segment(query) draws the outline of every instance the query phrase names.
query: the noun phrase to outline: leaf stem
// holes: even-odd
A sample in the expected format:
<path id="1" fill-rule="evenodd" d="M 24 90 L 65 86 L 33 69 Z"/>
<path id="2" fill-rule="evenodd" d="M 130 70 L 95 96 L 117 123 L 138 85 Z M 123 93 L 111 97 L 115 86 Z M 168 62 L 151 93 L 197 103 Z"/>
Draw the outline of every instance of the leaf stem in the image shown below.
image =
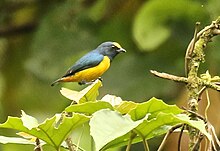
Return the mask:
<path id="1" fill-rule="evenodd" d="M 142 138 L 145 151 L 149 151 L 149 147 L 144 135 L 142 133 L 135 129 L 136 134 L 137 134 Z"/>
<path id="2" fill-rule="evenodd" d="M 131 145 L 133 140 L 137 135 L 138 134 L 134 133 L 134 131 L 131 131 L 130 134 L 130 136 L 127 147 L 126 146 L 126 151 L 130 151 Z"/>
<path id="3" fill-rule="evenodd" d="M 149 151 L 149 147 L 147 141 L 144 139 L 143 138 L 143 143 L 145 151 Z"/>

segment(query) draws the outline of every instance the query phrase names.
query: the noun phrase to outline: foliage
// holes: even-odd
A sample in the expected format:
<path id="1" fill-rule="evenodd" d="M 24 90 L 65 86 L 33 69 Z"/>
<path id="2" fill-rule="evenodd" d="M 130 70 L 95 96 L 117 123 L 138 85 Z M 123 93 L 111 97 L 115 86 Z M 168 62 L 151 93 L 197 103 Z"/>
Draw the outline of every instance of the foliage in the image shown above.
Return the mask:
<path id="1" fill-rule="evenodd" d="M 165 42 L 171 36 L 172 32 L 168 24 L 172 24 L 172 20 L 176 20 L 174 21 L 177 22 L 180 20 L 184 20 L 188 18 L 193 21 L 196 20 L 202 20 L 206 18 L 206 15 L 204 10 L 200 9 L 200 5 L 198 5 L 198 2 L 192 2 L 190 3 L 191 7 L 189 9 L 188 4 L 188 2 L 184 0 L 178 0 L 180 1 L 172 0 L 162 0 L 164 1 L 156 0 L 152 0 L 154 1 L 147 2 L 143 5 L 137 14 L 136 18 L 135 18 L 133 31 L 134 33 L 134 37 L 137 43 L 140 48 L 147 51 L 151 51 L 154 50 Z M 152 39 L 152 35 L 158 35 L 153 38 Z M 157 19 L 155 20 L 154 16 L 157 16 Z"/>
<path id="2" fill-rule="evenodd" d="M 6 143 L 29 144 L 34 145 L 34 142 L 37 138 L 41 140 L 41 145 L 48 144 L 52 146 L 58 151 L 61 145 L 72 132 L 76 128 L 89 121 L 90 129 L 90 133 L 94 140 L 96 150 L 103 150 L 114 147 L 118 147 L 126 145 L 129 142 L 131 133 L 136 135 L 132 139 L 134 143 L 147 140 L 151 138 L 167 133 L 172 126 L 183 123 L 187 124 L 198 129 L 210 139 L 210 137 L 205 128 L 205 123 L 202 121 L 192 121 L 186 114 L 182 114 L 183 110 L 174 105 L 170 105 L 166 104 L 161 100 L 154 98 L 142 103 L 136 103 L 132 101 L 124 101 L 111 95 L 108 95 L 101 100 L 96 100 L 98 88 L 103 84 L 98 80 L 79 92 L 62 88 L 61 93 L 66 97 L 72 100 L 77 100 L 65 109 L 65 113 L 72 113 L 71 117 L 65 114 L 54 115 L 52 118 L 46 120 L 39 124 L 36 118 L 26 114 L 23 110 L 21 118 L 15 117 L 8 117 L 8 120 L 4 124 L 0 124 L 0 128 L 4 128 L 13 129 L 19 131 L 20 136 L 24 137 L 23 139 L 18 137 L 11 137 L 1 136 L 0 142 L 6 144 Z M 24 134 L 28 134 L 29 137 L 27 138 Z M 114 102 L 118 99 L 117 103 Z"/>

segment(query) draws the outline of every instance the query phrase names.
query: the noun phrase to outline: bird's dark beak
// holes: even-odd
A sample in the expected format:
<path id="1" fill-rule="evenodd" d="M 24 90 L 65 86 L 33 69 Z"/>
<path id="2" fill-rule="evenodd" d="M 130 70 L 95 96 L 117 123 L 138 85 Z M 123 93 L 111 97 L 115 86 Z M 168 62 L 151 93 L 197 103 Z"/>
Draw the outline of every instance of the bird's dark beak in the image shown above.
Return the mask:
<path id="1" fill-rule="evenodd" d="M 121 48 L 116 50 L 118 51 L 117 52 L 121 53 L 121 52 L 125 53 L 127 51 L 125 49 Z"/>

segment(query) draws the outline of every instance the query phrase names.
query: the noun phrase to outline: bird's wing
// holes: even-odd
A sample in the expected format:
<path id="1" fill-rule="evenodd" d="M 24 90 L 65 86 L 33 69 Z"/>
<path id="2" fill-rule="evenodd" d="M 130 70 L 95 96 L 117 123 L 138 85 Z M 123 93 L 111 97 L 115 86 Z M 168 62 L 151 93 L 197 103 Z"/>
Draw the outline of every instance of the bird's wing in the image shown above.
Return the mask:
<path id="1" fill-rule="evenodd" d="M 92 51 L 81 58 L 69 69 L 68 70 L 66 73 L 63 77 L 67 77 L 68 76 L 73 75 L 77 72 L 81 71 L 85 69 L 93 67 L 97 65 L 103 60 L 104 56 L 96 52 Z"/>

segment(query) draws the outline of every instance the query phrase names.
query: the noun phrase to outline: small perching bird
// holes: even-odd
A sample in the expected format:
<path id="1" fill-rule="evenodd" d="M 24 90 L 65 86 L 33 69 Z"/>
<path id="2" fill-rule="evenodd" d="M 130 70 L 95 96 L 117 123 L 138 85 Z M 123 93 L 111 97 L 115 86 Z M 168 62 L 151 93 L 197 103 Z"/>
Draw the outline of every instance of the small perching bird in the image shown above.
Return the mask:
<path id="1" fill-rule="evenodd" d="M 67 70 L 66 74 L 57 80 L 52 83 L 51 86 L 53 86 L 58 83 L 61 82 L 77 82 L 80 84 L 85 84 L 95 80 L 102 76 L 102 74 L 106 71 L 107 71 L 110 66 L 111 61 L 113 60 L 116 55 L 122 52 L 126 52 L 126 50 L 121 47 L 117 42 L 105 42 L 101 44 L 97 47 L 97 48 L 91 51 L 78 60 L 72 67 Z"/>

